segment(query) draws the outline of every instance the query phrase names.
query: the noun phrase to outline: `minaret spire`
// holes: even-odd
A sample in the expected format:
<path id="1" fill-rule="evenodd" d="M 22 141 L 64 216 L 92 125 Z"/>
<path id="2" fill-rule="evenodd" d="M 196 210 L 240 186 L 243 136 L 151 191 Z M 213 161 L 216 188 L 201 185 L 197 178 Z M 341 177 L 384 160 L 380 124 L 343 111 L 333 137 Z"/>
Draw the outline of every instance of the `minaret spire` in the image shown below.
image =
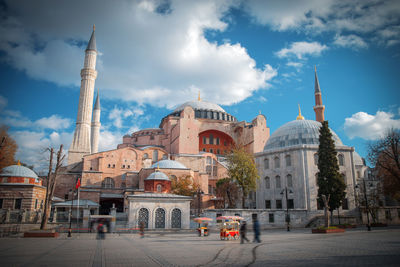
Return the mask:
<path id="1" fill-rule="evenodd" d="M 316 65 L 315 68 L 315 93 L 314 91 L 315 99 L 315 104 L 314 109 L 316 116 L 316 121 L 323 122 L 324 120 L 324 113 L 325 107 L 322 102 L 322 96 L 320 87 L 318 79 Z"/>
<path id="2" fill-rule="evenodd" d="M 100 112 L 101 114 L 100 104 L 99 91 L 98 89 L 96 99 L 93 111 L 93 116 L 91 126 L 91 153 L 96 153 L 98 152 L 98 148 L 100 131 L 100 125 L 101 127 L 100 118 Z"/>
<path id="3" fill-rule="evenodd" d="M 300 104 L 298 104 L 299 114 L 296 119 L 297 120 L 304 120 L 304 118 L 301 114 Z"/>
<path id="4" fill-rule="evenodd" d="M 81 82 L 80 93 L 76 126 L 72 143 L 69 149 L 68 158 L 68 164 L 76 163 L 81 161 L 83 156 L 91 153 L 91 126 L 93 102 L 95 80 L 97 76 L 96 65 L 97 51 L 96 46 L 95 29 L 93 26 L 93 30 L 85 52 L 85 57 L 83 69 L 81 71 Z"/>
<path id="5" fill-rule="evenodd" d="M 201 101 L 200 93 L 200 89 L 198 92 L 198 101 Z"/>

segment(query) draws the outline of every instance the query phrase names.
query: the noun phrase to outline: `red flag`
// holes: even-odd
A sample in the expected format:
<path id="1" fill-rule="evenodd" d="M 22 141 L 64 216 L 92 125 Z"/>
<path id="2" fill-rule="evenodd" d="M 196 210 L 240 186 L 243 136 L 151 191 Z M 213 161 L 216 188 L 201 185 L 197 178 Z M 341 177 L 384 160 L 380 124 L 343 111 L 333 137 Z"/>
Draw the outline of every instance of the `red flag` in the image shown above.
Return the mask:
<path id="1" fill-rule="evenodd" d="M 76 184 L 76 186 L 75 186 L 77 190 L 81 185 L 81 181 L 80 180 L 82 179 L 78 178 Z"/>

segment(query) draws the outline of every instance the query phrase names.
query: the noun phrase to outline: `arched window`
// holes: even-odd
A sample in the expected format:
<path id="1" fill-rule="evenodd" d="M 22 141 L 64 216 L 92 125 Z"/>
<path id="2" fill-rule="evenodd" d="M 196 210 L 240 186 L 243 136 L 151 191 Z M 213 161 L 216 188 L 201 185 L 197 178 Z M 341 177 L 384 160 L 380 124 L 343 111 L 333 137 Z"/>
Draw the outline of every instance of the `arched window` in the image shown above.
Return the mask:
<path id="1" fill-rule="evenodd" d="M 291 174 L 288 174 L 286 178 L 287 178 L 287 186 L 289 187 L 293 187 L 293 183 L 292 176 Z"/>
<path id="2" fill-rule="evenodd" d="M 281 180 L 279 175 L 278 174 L 275 178 L 276 186 L 276 188 L 279 188 L 277 189 L 281 188 Z"/>
<path id="3" fill-rule="evenodd" d="M 176 208 L 175 207 L 172 211 L 171 218 L 171 228 L 181 228 L 181 210 Z"/>
<path id="4" fill-rule="evenodd" d="M 153 162 L 157 162 L 158 160 L 158 150 L 153 150 L 153 157 L 152 155 L 153 159 L 152 160 Z"/>
<path id="5" fill-rule="evenodd" d="M 291 166 L 291 156 L 290 155 L 286 155 L 285 158 L 286 166 L 288 166 L 286 167 Z"/>
<path id="6" fill-rule="evenodd" d="M 112 178 L 108 177 L 106 178 L 102 181 L 102 188 L 114 188 L 115 184 L 114 180 Z"/>
<path id="7" fill-rule="evenodd" d="M 158 208 L 155 213 L 155 228 L 165 228 L 165 210 L 161 208 Z"/>
<path id="8" fill-rule="evenodd" d="M 275 167 L 274 165 L 275 168 L 280 168 L 280 161 L 279 157 L 275 157 L 274 159 L 274 163 Z"/>
<path id="9" fill-rule="evenodd" d="M 143 158 L 144 159 L 148 159 L 148 157 L 149 157 L 147 153 L 144 153 Z"/>
<path id="10" fill-rule="evenodd" d="M 162 185 L 161 184 L 157 184 L 156 188 L 157 192 L 161 193 L 162 191 Z"/>
<path id="11" fill-rule="evenodd" d="M 142 208 L 139 210 L 138 223 L 139 227 L 143 222 L 145 228 L 148 228 L 149 212 L 146 208 Z"/>
<path id="12" fill-rule="evenodd" d="M 314 156 L 314 164 L 317 165 L 318 165 L 318 153 L 315 153 Z"/>
<path id="13" fill-rule="evenodd" d="M 344 158 L 343 154 L 339 154 L 338 157 L 339 164 L 340 166 L 344 166 Z"/>
<path id="14" fill-rule="evenodd" d="M 168 154 L 163 154 L 162 157 L 163 160 L 166 160 L 168 156 L 166 155 Z"/>
<path id="15" fill-rule="evenodd" d="M 269 169 L 269 160 L 270 159 L 266 158 L 264 160 L 264 169 Z"/>
<path id="16" fill-rule="evenodd" d="M 266 189 L 270 189 L 270 178 L 269 177 L 265 177 L 265 187 Z"/>

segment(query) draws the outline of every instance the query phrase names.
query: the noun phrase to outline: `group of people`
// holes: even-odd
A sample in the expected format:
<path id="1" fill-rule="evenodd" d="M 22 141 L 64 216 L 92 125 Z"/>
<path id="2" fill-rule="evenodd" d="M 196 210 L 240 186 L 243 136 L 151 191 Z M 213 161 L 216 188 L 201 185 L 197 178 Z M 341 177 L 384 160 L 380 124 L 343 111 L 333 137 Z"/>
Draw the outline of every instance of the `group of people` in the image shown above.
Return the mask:
<path id="1" fill-rule="evenodd" d="M 257 218 L 256 218 L 254 219 L 253 220 L 253 224 L 254 238 L 253 242 L 257 242 L 259 243 L 261 242 L 260 237 L 260 227 Z M 240 227 L 241 244 L 243 244 L 245 239 L 248 242 L 250 242 L 248 238 L 246 237 L 247 227 L 246 221 L 243 221 Z"/>

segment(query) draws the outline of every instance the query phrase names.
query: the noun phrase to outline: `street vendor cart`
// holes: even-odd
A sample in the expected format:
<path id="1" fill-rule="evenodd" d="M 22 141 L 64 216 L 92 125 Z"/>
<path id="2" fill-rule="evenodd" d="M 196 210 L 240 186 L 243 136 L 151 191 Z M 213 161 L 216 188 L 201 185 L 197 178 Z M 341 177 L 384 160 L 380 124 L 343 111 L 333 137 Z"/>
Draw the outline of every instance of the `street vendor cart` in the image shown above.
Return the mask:
<path id="1" fill-rule="evenodd" d="M 238 216 L 221 216 L 216 218 L 217 221 L 221 221 L 220 224 L 220 239 L 223 240 L 235 240 L 239 239 L 240 235 L 239 231 L 240 225 L 240 221 L 244 219 L 243 218 Z"/>

